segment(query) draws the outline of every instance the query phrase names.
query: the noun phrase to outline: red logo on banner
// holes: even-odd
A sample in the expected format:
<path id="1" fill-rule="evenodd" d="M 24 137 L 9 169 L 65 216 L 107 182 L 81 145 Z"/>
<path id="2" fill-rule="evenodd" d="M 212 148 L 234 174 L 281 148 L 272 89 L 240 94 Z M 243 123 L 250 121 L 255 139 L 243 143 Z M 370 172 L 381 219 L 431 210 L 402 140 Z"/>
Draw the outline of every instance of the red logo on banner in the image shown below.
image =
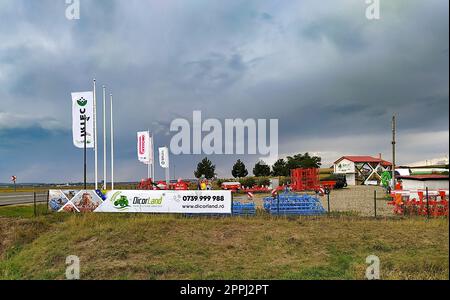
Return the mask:
<path id="1" fill-rule="evenodd" d="M 139 136 L 139 153 L 140 155 L 144 155 L 145 153 L 145 137 L 146 136 L 143 135 Z"/>

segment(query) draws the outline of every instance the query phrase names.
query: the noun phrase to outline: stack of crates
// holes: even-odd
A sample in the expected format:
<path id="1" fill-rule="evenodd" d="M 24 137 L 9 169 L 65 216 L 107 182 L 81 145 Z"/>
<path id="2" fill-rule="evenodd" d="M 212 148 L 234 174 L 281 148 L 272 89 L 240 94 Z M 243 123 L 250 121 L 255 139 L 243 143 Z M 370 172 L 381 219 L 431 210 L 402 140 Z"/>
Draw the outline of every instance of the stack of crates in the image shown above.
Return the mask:
<path id="1" fill-rule="evenodd" d="M 234 202 L 233 204 L 233 208 L 232 212 L 233 216 L 254 216 L 256 213 L 256 207 L 255 203 L 246 203 Z"/>
<path id="2" fill-rule="evenodd" d="M 266 211 L 273 215 L 320 215 L 326 212 L 321 203 L 319 199 L 313 196 L 305 194 L 306 195 L 301 195 L 293 193 L 282 193 L 275 197 L 268 197 L 264 198 L 264 202 L 263 206 Z"/>

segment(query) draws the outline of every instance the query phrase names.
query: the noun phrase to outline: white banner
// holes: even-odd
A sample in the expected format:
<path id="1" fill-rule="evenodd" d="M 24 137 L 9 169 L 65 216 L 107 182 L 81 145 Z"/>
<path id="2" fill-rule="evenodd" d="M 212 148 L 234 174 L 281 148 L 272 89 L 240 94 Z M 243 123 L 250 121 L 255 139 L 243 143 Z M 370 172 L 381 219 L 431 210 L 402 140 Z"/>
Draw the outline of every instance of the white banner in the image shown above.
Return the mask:
<path id="1" fill-rule="evenodd" d="M 152 158 L 152 139 L 148 131 L 144 131 L 146 132 L 138 132 L 137 135 L 137 149 L 138 157 L 139 161 L 145 164 L 151 164 L 153 163 Z"/>
<path id="2" fill-rule="evenodd" d="M 162 147 L 160 148 L 159 149 L 159 157 L 160 165 L 161 167 L 166 169 L 169 168 L 169 149 L 166 147 Z"/>
<path id="3" fill-rule="evenodd" d="M 95 148 L 94 129 L 94 117 L 93 92 L 78 92 L 76 93 L 72 93 L 72 102 L 73 144 L 78 148 L 84 148 L 84 139 L 86 133 L 86 148 Z"/>
<path id="4" fill-rule="evenodd" d="M 106 200 L 93 212 L 104 212 L 155 213 L 178 213 L 201 214 L 205 213 L 220 214 L 231 214 L 232 210 L 232 202 L 231 191 L 172 191 L 168 190 L 154 191 L 125 190 L 123 191 L 109 191 L 106 195 Z"/>

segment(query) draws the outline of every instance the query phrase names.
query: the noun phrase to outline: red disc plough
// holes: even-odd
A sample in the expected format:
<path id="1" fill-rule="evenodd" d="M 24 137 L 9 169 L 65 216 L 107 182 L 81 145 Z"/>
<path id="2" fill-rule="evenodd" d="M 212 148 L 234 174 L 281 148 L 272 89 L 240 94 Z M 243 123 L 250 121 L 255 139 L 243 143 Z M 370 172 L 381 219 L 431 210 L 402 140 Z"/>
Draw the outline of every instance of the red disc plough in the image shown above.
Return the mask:
<path id="1" fill-rule="evenodd" d="M 449 190 L 431 190 L 427 192 L 424 190 L 396 190 L 391 193 L 393 200 L 387 203 L 394 207 L 394 213 L 398 215 L 414 215 L 438 217 L 439 216 L 448 216 L 448 208 Z"/>

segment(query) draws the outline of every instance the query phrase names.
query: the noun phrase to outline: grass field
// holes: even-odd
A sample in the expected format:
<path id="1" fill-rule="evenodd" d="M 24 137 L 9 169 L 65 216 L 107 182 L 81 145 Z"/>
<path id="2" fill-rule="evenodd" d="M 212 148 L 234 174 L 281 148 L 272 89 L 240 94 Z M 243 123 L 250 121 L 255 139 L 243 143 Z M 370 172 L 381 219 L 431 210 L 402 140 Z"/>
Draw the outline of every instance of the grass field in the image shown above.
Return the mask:
<path id="1" fill-rule="evenodd" d="M 336 215 L 332 217 L 314 217 L 276 218 L 260 213 L 254 218 L 211 218 L 199 217 L 191 218 L 170 215 L 100 214 L 70 215 L 54 214 L 32 218 L 32 206 L 0 208 L 0 279 L 64 279 L 66 255 L 77 255 L 81 259 L 81 279 L 364 279 L 366 266 L 365 259 L 368 255 L 377 255 L 381 261 L 381 279 L 448 279 L 449 264 L 448 223 L 446 219 L 428 220 L 418 218 L 398 220 L 388 219 L 378 220 L 348 215 Z"/>

